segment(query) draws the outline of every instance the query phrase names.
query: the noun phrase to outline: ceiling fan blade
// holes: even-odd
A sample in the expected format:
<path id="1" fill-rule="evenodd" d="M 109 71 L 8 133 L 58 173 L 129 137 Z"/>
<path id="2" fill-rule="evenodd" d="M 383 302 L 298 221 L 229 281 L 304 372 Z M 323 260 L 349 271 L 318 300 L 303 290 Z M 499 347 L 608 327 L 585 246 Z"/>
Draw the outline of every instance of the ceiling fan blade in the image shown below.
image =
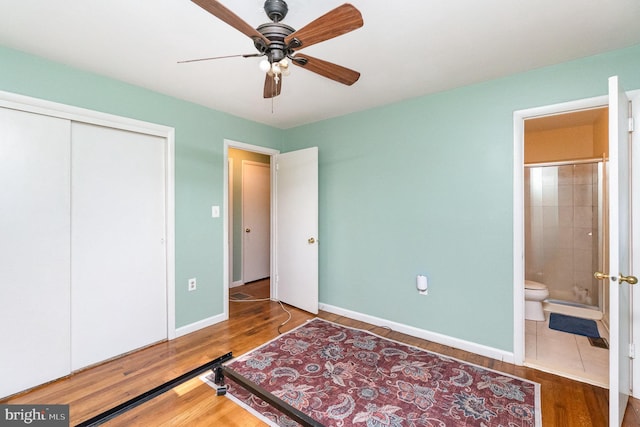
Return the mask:
<path id="1" fill-rule="evenodd" d="M 346 85 L 352 85 L 359 79 L 360 73 L 342 66 L 315 58 L 305 54 L 296 54 L 292 61 L 294 64 L 325 77 Z"/>
<path id="2" fill-rule="evenodd" d="M 351 4 L 345 3 L 316 19 L 300 29 L 285 37 L 285 42 L 288 46 L 295 38 L 300 43 L 291 46 L 295 49 L 309 46 L 341 35 L 350 32 L 363 26 L 363 21 L 361 13 Z"/>
<path id="3" fill-rule="evenodd" d="M 282 76 L 279 77 L 277 84 L 273 76 L 265 74 L 265 81 L 263 95 L 264 98 L 273 98 L 280 95 L 282 86 Z"/>
<path id="4" fill-rule="evenodd" d="M 264 56 L 264 54 L 257 53 L 255 54 L 245 54 L 231 55 L 212 57 L 193 59 L 187 60 L 177 61 L 177 63 L 186 63 L 204 61 L 210 60 L 221 59 L 237 57 L 241 57 L 245 58 L 252 57 L 257 57 Z"/>
<path id="5" fill-rule="evenodd" d="M 216 0 L 191 0 L 195 3 L 207 11 L 221 20 L 254 40 L 257 38 L 263 40 L 266 45 L 267 45 L 271 42 L 263 35 L 231 11 Z"/>

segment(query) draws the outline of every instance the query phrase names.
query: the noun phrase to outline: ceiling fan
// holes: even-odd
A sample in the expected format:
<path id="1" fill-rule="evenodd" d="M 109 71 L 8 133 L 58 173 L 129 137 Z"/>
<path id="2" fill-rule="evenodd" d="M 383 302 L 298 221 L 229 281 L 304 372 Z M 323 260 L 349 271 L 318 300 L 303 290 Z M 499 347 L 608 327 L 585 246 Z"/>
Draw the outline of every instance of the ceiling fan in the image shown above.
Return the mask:
<path id="1" fill-rule="evenodd" d="M 350 86 L 359 79 L 360 73 L 351 69 L 303 54 L 297 53 L 299 49 L 348 33 L 363 26 L 363 20 L 361 14 L 353 5 L 346 3 L 321 16 L 298 30 L 282 23 L 288 11 L 287 3 L 283 0 L 265 0 L 264 9 L 271 22 L 260 25 L 255 29 L 216 0 L 191 0 L 195 3 L 219 19 L 251 38 L 259 53 L 231 56 L 254 57 L 266 56 L 259 66 L 266 74 L 263 94 L 265 98 L 273 98 L 281 93 L 283 75 L 287 75 L 289 64 L 292 63 L 322 76 Z M 191 62 L 226 57 L 217 57 L 183 61 L 179 62 Z"/>

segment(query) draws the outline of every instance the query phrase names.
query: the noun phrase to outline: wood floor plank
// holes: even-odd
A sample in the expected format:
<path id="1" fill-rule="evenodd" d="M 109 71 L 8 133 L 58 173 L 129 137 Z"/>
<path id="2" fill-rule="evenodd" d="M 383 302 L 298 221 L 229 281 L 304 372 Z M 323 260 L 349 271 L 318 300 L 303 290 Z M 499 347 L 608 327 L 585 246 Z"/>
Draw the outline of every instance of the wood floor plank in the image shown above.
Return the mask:
<path id="1" fill-rule="evenodd" d="M 166 341 L 90 368 L 25 393 L 4 399 L 0 403 L 69 404 L 72 426 L 206 363 L 230 351 L 237 357 L 279 336 L 278 327 L 290 317 L 276 301 L 257 302 L 230 302 L 230 319 L 171 341 Z M 608 423 L 608 390 L 529 368 L 516 366 L 403 334 L 396 331 L 326 312 L 320 312 L 319 317 L 347 326 L 361 328 L 388 338 L 540 383 L 543 425 L 563 427 L 605 427 Z M 196 426 L 255 427 L 266 425 L 227 398 L 217 396 L 211 387 L 195 379 L 109 421 L 105 426 Z M 268 280 L 230 289 L 230 294 L 241 292 L 257 298 L 269 298 Z M 313 318 L 311 314 L 285 305 L 292 318 L 280 329 L 285 332 Z M 631 399 L 623 423 L 623 427 L 640 426 L 640 400 Z"/>

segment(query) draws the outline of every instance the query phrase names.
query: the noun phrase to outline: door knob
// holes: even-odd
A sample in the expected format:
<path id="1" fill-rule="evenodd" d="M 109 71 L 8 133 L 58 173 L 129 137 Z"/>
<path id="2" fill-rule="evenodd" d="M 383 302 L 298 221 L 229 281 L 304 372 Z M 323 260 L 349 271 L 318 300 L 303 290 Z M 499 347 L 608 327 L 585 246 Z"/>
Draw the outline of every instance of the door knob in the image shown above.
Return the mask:
<path id="1" fill-rule="evenodd" d="M 597 280 L 604 280 L 609 278 L 610 276 L 606 274 L 600 272 L 596 272 L 595 271 L 594 276 Z"/>
<path id="2" fill-rule="evenodd" d="M 315 243 L 315 239 L 312 237 L 308 239 L 308 243 L 310 244 L 314 244 Z"/>
<path id="3" fill-rule="evenodd" d="M 619 278 L 619 282 L 626 282 L 631 285 L 633 285 L 637 284 L 638 280 L 637 277 L 633 276 L 624 276 L 621 274 L 620 274 L 618 280 Z"/>
<path id="4" fill-rule="evenodd" d="M 246 228 L 245 231 L 246 233 L 250 233 L 251 231 L 251 229 L 250 228 Z"/>
<path id="5" fill-rule="evenodd" d="M 638 280 L 637 277 L 633 276 L 625 276 L 621 274 L 620 273 L 618 277 L 612 277 L 606 274 L 599 272 L 595 272 L 594 277 L 599 280 L 603 280 L 606 279 L 611 278 L 612 281 L 626 282 L 630 284 L 631 285 L 637 284 Z"/>

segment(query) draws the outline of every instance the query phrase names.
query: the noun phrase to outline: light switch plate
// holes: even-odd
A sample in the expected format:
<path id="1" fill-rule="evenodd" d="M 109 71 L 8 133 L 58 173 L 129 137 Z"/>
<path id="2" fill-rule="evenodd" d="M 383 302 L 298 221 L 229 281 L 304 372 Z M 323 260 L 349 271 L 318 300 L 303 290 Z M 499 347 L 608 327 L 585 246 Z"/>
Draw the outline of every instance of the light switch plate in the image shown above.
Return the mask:
<path id="1" fill-rule="evenodd" d="M 216 218 L 220 216 L 220 210 L 219 206 L 212 206 L 211 210 L 211 214 L 213 218 Z"/>

